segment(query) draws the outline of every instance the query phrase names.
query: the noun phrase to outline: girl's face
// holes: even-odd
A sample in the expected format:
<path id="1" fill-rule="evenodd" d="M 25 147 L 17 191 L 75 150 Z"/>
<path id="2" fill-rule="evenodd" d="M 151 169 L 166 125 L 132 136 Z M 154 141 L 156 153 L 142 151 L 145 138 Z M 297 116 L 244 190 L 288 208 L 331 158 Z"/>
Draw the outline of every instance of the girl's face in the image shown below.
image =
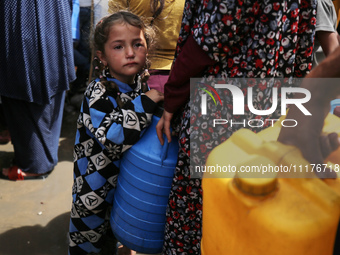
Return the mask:
<path id="1" fill-rule="evenodd" d="M 105 66 L 109 67 L 110 74 L 115 78 L 124 83 L 131 84 L 134 82 L 135 75 L 143 68 L 146 62 L 147 52 L 147 44 L 142 30 L 138 28 L 125 23 L 118 23 L 112 26 L 111 26 L 108 39 L 104 46 L 105 53 L 100 51 L 96 51 L 98 56 Z"/>

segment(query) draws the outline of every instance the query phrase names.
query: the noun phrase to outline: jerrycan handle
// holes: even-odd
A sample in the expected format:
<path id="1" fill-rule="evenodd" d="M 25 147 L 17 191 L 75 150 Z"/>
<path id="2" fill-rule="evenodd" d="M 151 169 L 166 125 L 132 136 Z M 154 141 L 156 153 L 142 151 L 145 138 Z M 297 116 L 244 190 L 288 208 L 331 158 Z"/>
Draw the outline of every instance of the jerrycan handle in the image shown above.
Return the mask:
<path id="1" fill-rule="evenodd" d="M 160 156 L 162 164 L 163 164 L 163 162 L 167 157 L 168 150 L 169 144 L 168 140 L 164 134 L 163 133 L 164 143 L 162 147 Z M 163 113 L 164 109 L 162 104 L 163 102 L 160 103 L 159 102 L 155 111 L 154 116 L 157 117 L 157 121 L 161 118 Z"/>
<path id="2" fill-rule="evenodd" d="M 165 136 L 163 147 L 162 145 L 161 156 L 161 161 L 163 165 L 163 162 L 167 157 L 168 150 L 169 144 L 168 140 Z"/>

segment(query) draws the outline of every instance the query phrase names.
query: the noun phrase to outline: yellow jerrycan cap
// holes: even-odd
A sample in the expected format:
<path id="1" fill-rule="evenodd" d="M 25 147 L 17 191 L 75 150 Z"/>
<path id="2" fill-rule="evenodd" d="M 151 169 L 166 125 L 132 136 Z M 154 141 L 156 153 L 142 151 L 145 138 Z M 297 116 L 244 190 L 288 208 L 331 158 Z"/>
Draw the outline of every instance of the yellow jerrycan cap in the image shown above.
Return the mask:
<path id="1" fill-rule="evenodd" d="M 238 171 L 234 178 L 234 182 L 239 189 L 243 192 L 250 195 L 257 196 L 262 196 L 267 195 L 272 192 L 277 188 L 278 181 L 277 180 L 277 173 L 272 171 L 270 172 L 264 172 L 262 167 L 270 165 L 274 167 L 275 163 L 266 157 L 259 155 L 252 155 L 248 160 L 242 163 L 242 167 L 243 171 Z M 239 165 L 237 169 L 241 169 Z"/>

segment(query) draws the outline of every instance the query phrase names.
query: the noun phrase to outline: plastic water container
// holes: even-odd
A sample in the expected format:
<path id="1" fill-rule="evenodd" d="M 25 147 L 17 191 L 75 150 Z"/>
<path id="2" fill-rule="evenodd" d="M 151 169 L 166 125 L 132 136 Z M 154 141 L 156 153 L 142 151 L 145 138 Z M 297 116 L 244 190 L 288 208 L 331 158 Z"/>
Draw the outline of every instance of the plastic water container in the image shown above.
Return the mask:
<path id="1" fill-rule="evenodd" d="M 203 179 L 204 200 L 201 250 L 203 255 L 227 254 L 240 255 L 257 255 L 261 254 L 290 255 L 332 255 L 340 214 L 340 184 L 339 179 L 325 181 L 310 175 L 301 173 L 300 178 L 281 178 L 275 174 L 262 174 L 253 173 L 252 179 L 249 173 L 219 173 L 215 172 L 207 174 Z M 284 145 L 276 141 L 281 127 L 276 125 L 256 134 L 246 129 L 242 129 L 236 132 L 226 141 L 215 148 L 210 154 L 207 160 L 206 166 L 237 166 L 238 170 L 242 166 L 288 166 L 297 167 L 298 171 L 300 165 L 304 168 L 310 164 L 302 156 L 300 151 L 296 147 Z M 340 133 L 340 119 L 330 113 L 326 118 L 323 132 L 335 132 Z M 336 150 L 325 162 L 335 165 L 340 164 L 340 150 Z"/>
<path id="2" fill-rule="evenodd" d="M 340 107 L 340 99 L 335 99 L 331 101 L 331 108 L 330 113 L 334 113 L 334 111 L 336 107 Z"/>
<path id="3" fill-rule="evenodd" d="M 74 41 L 78 41 L 80 38 L 80 30 L 79 17 L 80 11 L 79 0 L 72 0 L 72 15 L 71 19 L 72 31 L 72 37 Z"/>
<path id="4" fill-rule="evenodd" d="M 155 128 L 160 117 L 154 115 L 151 124 L 147 129 L 139 141 L 124 153 L 121 163 L 117 187 L 115 193 L 114 201 L 110 219 L 112 230 L 117 239 L 124 245 L 137 252 L 154 254 L 161 252 L 164 238 L 164 230 L 166 218 L 165 214 L 175 168 L 179 148 L 177 139 L 174 136 L 171 143 L 167 143 L 167 139 L 165 139 L 165 143 L 162 147 L 157 136 Z"/>

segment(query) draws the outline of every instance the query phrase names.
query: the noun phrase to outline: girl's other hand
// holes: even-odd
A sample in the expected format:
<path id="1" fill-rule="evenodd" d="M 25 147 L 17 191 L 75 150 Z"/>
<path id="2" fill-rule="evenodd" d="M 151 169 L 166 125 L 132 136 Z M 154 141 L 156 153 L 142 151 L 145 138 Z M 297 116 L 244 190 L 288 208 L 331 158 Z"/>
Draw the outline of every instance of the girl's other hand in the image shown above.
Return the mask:
<path id="1" fill-rule="evenodd" d="M 164 94 L 161 92 L 154 89 L 151 89 L 144 94 L 150 98 L 150 99 L 156 103 L 157 103 L 164 100 Z"/>

